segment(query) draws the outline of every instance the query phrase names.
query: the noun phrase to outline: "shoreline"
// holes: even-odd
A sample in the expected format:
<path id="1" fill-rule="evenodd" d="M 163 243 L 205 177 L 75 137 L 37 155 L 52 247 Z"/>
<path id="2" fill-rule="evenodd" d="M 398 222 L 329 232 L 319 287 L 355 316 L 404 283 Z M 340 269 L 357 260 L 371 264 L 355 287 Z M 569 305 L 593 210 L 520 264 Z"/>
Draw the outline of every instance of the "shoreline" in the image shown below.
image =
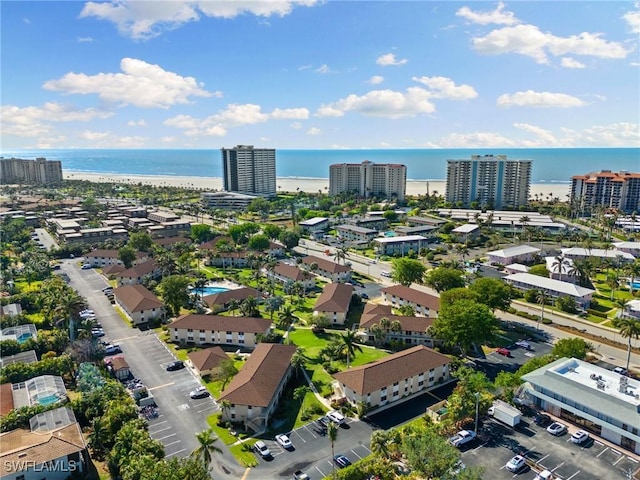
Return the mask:
<path id="1" fill-rule="evenodd" d="M 162 175 L 132 175 L 69 171 L 63 171 L 63 179 L 68 180 L 81 180 L 100 183 L 140 184 L 161 187 L 168 186 L 211 191 L 222 190 L 222 177 L 201 177 Z M 292 192 L 301 191 L 309 193 L 328 192 L 329 178 L 289 177 L 277 177 L 277 184 L 278 192 Z M 409 179 L 406 183 L 406 195 L 411 196 L 424 195 L 427 190 L 427 184 L 431 195 L 435 192 L 444 195 L 446 187 L 446 180 L 419 180 Z M 531 183 L 530 198 L 537 194 L 547 198 L 551 194 L 564 202 L 570 191 L 570 183 Z"/>

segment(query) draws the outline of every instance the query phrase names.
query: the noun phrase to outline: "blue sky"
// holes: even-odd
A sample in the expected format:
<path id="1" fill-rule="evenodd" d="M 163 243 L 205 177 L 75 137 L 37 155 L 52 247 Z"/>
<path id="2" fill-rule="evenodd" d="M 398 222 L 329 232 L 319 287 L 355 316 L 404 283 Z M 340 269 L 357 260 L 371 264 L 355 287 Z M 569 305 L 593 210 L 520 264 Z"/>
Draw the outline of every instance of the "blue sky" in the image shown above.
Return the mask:
<path id="1" fill-rule="evenodd" d="M 42 2 L 1 1 L 1 94 L 2 148 L 218 148 L 244 144 L 275 148 L 397 148 L 640 147 L 640 61 L 638 49 L 640 26 L 640 3 L 600 1 L 465 2 L 401 1 L 192 1 Z"/>

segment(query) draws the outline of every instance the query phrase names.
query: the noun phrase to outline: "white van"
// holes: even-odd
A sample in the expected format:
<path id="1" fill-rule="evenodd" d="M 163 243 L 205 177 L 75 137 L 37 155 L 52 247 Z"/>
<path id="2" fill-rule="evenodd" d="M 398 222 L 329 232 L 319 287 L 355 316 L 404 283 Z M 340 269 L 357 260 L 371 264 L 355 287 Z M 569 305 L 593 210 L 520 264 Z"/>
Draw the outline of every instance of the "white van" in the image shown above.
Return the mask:
<path id="1" fill-rule="evenodd" d="M 553 475 L 551 471 L 547 470 L 542 470 L 544 471 L 539 472 L 535 478 L 535 480 L 553 480 Z"/>
<path id="2" fill-rule="evenodd" d="M 386 277 L 391 277 L 391 273 L 388 271 L 381 271 L 381 276 Z"/>

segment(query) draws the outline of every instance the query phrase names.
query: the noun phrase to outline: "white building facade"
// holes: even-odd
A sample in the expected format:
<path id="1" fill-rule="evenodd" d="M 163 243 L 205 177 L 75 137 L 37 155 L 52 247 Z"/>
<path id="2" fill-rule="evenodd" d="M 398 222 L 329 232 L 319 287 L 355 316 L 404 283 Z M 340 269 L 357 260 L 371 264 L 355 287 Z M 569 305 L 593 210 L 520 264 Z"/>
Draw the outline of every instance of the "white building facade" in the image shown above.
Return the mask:
<path id="1" fill-rule="evenodd" d="M 401 164 L 376 164 L 369 161 L 365 161 L 360 164 L 334 164 L 330 166 L 329 185 L 329 194 L 333 196 L 348 192 L 354 192 L 363 197 L 376 196 L 390 198 L 394 197 L 401 201 L 406 197 L 406 166 Z"/>

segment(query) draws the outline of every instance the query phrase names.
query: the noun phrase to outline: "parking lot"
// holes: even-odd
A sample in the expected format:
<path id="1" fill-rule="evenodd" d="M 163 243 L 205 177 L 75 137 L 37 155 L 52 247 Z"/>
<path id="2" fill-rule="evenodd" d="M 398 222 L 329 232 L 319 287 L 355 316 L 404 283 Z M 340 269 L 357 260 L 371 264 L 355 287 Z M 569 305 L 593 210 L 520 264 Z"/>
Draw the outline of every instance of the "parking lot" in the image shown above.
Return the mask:
<path id="1" fill-rule="evenodd" d="M 284 449 L 273 439 L 262 439 L 272 453 L 273 458 L 266 460 L 256 455 L 259 465 L 248 473 L 248 478 L 258 479 L 271 478 L 291 478 L 295 471 L 302 470 L 312 478 L 322 478 L 330 475 L 332 471 L 331 445 L 326 433 L 322 433 L 314 421 L 288 433 L 294 449 L 289 451 Z M 372 427 L 366 423 L 348 417 L 346 424 L 339 427 L 334 449 L 336 455 L 344 455 L 353 463 L 365 457 L 371 453 L 369 449 L 369 441 L 372 431 Z"/>
<path id="2" fill-rule="evenodd" d="M 485 420 L 479 438 L 462 451 L 462 461 L 468 466 L 484 466 L 486 470 L 484 477 L 497 480 L 518 478 L 524 480 L 533 480 L 538 472 L 546 469 L 552 471 L 556 478 L 564 480 L 575 480 L 632 479 L 634 474 L 639 474 L 640 464 L 621 450 L 606 445 L 596 439 L 591 438 L 581 446 L 571 442 L 570 435 L 578 429 L 565 422 L 561 422 L 569 427 L 569 433 L 556 437 L 546 432 L 545 428 L 535 425 L 530 417 L 525 417 L 523 423 L 514 429 L 502 425 L 492 420 Z M 516 454 L 524 455 L 528 465 L 518 472 L 510 472 L 504 466 Z"/>

